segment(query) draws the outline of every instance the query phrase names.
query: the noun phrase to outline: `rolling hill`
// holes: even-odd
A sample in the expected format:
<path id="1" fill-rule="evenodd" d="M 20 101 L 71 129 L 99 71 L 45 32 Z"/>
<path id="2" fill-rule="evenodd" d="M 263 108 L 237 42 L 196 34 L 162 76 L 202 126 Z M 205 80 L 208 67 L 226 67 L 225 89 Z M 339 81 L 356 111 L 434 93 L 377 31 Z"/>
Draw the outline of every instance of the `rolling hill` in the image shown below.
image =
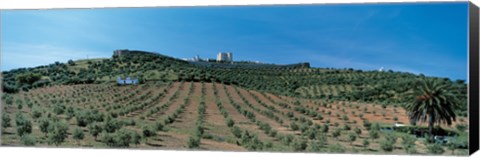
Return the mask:
<path id="1" fill-rule="evenodd" d="M 57 62 L 53 64 L 31 68 L 22 68 L 3 72 L 3 91 L 9 93 L 49 85 L 96 83 L 114 82 L 118 76 L 130 76 L 139 78 L 141 82 L 150 81 L 175 81 L 216 82 L 235 85 L 250 89 L 289 96 L 309 98 L 327 98 L 331 99 L 387 103 L 400 103 L 405 102 L 405 98 L 418 81 L 425 79 L 437 79 L 454 85 L 456 94 L 462 102 L 466 102 L 467 84 L 461 80 L 451 80 L 447 78 L 428 77 L 405 72 L 383 71 L 366 71 L 350 69 L 314 68 L 310 67 L 308 63 L 303 63 L 287 65 L 244 63 L 201 63 L 189 62 L 163 55 L 149 52 L 124 50 L 126 52 L 121 55 L 114 55 L 108 59 L 99 59 L 72 61 L 65 63 Z M 25 81 L 19 81 L 18 77 L 23 75 L 38 75 L 41 79 Z M 462 103 L 460 110 L 466 111 L 466 103 Z"/>
<path id="2" fill-rule="evenodd" d="M 2 121 L 7 120 L 10 125 L 2 128 L 2 145 L 27 145 L 36 144 L 42 146 L 123 147 L 173 149 L 227 150 L 242 151 L 296 151 L 329 152 L 408 153 L 407 145 L 415 147 L 417 153 L 423 154 L 430 153 L 430 146 L 424 143 L 421 135 L 413 136 L 409 129 L 398 130 L 388 133 L 394 123 L 410 124 L 403 106 L 412 101 L 411 92 L 418 82 L 424 79 L 435 79 L 452 86 L 452 92 L 463 102 L 454 110 L 461 118 L 451 126 L 444 126 L 435 129 L 446 135 L 464 137 L 469 133 L 459 128 L 467 125 L 467 84 L 462 80 L 453 81 L 446 78 L 429 77 L 403 72 L 385 71 L 366 71 L 351 69 L 314 68 L 305 63 L 285 65 L 263 64 L 248 62 L 221 63 L 211 62 L 190 62 L 151 52 L 125 50 L 120 54 L 114 54 L 112 58 L 71 61 L 30 68 L 22 68 L 3 72 Z M 115 83 L 118 76 L 139 78 L 141 85 L 124 85 L 120 86 Z M 384 149 L 385 141 L 390 142 L 393 137 L 393 149 Z M 416 129 L 421 131 L 427 129 L 420 124 Z M 461 153 L 467 153 L 465 148 L 459 147 Z"/>

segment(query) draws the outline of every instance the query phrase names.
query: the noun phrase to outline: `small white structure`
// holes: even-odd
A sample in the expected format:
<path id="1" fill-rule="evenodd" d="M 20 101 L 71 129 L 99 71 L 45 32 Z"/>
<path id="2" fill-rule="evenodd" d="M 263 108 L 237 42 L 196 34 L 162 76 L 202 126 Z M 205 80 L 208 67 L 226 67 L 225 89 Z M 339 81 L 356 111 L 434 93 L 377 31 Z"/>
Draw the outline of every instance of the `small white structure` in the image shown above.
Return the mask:
<path id="1" fill-rule="evenodd" d="M 382 67 L 377 71 L 382 72 L 384 71 L 384 67 Z"/>
<path id="2" fill-rule="evenodd" d="M 217 54 L 217 61 L 230 62 L 234 61 L 233 60 L 233 54 L 229 52 L 221 52 Z"/>
<path id="3" fill-rule="evenodd" d="M 125 83 L 123 79 L 119 76 L 117 78 L 117 84 L 119 84 L 120 85 Z"/>
<path id="4" fill-rule="evenodd" d="M 195 55 L 197 56 L 193 57 L 193 61 L 197 62 L 201 60 L 200 56 L 199 55 Z"/>
<path id="5" fill-rule="evenodd" d="M 133 79 L 133 80 L 129 77 L 127 77 L 124 81 L 119 75 L 117 78 L 117 84 L 120 85 L 131 85 L 129 84 L 137 85 L 139 82 L 137 78 Z"/>
<path id="6" fill-rule="evenodd" d="M 400 123 L 395 123 L 394 126 L 397 127 L 405 127 L 407 125 Z"/>

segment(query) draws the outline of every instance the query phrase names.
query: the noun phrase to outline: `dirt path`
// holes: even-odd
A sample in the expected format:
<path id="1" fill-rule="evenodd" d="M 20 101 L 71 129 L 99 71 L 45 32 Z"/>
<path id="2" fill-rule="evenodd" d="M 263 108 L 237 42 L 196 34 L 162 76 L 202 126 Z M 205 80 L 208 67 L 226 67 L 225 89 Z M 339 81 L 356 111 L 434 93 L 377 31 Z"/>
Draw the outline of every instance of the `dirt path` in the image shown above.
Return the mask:
<path id="1" fill-rule="evenodd" d="M 211 150 L 223 150 L 240 151 L 245 150 L 244 148 L 235 144 L 236 138 L 231 132 L 229 127 L 226 125 L 226 121 L 216 104 L 215 101 L 218 98 L 214 94 L 213 88 L 213 84 L 209 83 L 205 84 L 206 90 L 205 102 L 206 110 L 205 117 L 205 121 L 204 125 L 206 128 L 205 134 L 209 134 L 219 141 L 206 139 L 201 139 L 204 149 Z M 218 86 L 218 84 L 215 85 Z"/>
<path id="2" fill-rule="evenodd" d="M 179 114 L 179 116 L 170 126 L 170 128 L 167 133 L 171 133 L 173 132 L 175 134 L 170 134 L 172 137 L 182 139 L 182 148 L 186 148 L 187 146 L 188 137 L 195 134 L 195 128 L 196 122 L 198 118 L 198 108 L 200 100 L 201 90 L 201 84 L 199 83 L 193 83 L 193 91 L 192 95 L 188 96 L 190 100 L 183 111 Z M 165 145 L 170 145 L 174 143 L 173 145 L 179 145 L 179 143 L 178 142 L 170 141 L 164 141 Z M 188 92 L 188 89 L 184 91 Z M 184 137 L 187 136 L 187 138 Z"/>
<path id="3" fill-rule="evenodd" d="M 157 135 L 145 144 L 154 147 L 160 147 L 168 149 L 174 148 L 179 149 L 185 148 L 186 142 L 187 142 L 186 138 L 183 133 L 179 134 L 176 133 L 170 129 L 169 128 L 168 132 L 161 131 L 157 131 Z M 179 99 L 182 98 L 190 97 L 190 95 L 188 95 L 188 88 L 191 84 L 189 82 L 187 86 L 186 83 L 181 84 L 179 90 L 178 97 L 172 100 L 172 102 L 166 102 L 171 104 L 166 110 L 162 110 L 158 112 L 153 116 L 150 118 L 155 118 L 157 122 L 158 121 L 163 122 L 164 119 L 168 116 L 174 113 L 174 111 L 181 107 L 179 106 L 184 103 L 184 99 Z M 172 123 L 171 125 L 170 123 L 168 127 L 172 127 Z M 177 122 L 177 118 L 174 123 Z M 174 127 L 173 129 L 176 130 Z"/>

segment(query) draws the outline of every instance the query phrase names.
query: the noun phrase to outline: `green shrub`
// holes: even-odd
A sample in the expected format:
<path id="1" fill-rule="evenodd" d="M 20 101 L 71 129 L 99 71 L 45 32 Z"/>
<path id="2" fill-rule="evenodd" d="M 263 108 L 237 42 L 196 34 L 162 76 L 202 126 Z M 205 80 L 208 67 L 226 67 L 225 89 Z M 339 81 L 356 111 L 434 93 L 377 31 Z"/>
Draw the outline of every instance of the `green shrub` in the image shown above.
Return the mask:
<path id="1" fill-rule="evenodd" d="M 132 137 L 133 133 L 131 131 L 127 130 L 122 128 L 123 129 L 118 130 L 114 135 L 114 146 L 117 147 L 129 147 L 130 143 L 132 143 L 133 135 Z"/>
<path id="2" fill-rule="evenodd" d="M 368 130 L 371 130 L 371 124 L 368 120 L 364 120 L 363 122 L 363 126 Z"/>
<path id="3" fill-rule="evenodd" d="M 264 145 L 263 142 L 260 141 L 256 135 L 251 135 L 248 131 L 244 131 L 242 134 L 241 139 L 241 143 L 246 149 L 251 150 L 259 150 L 263 149 Z"/>
<path id="4" fill-rule="evenodd" d="M 2 115 L 2 119 L 1 124 L 2 122 L 2 128 L 7 128 L 11 126 L 11 119 L 7 113 L 3 112 Z"/>
<path id="5" fill-rule="evenodd" d="M 82 129 L 78 128 L 76 128 L 73 133 L 73 139 L 77 140 L 78 143 L 80 141 L 78 140 L 83 140 L 84 138 L 84 133 Z"/>
<path id="6" fill-rule="evenodd" d="M 321 128 L 321 132 L 324 133 L 328 133 L 329 129 L 329 126 L 326 124 L 324 124 Z"/>
<path id="7" fill-rule="evenodd" d="M 341 134 L 341 130 L 339 129 L 335 129 L 333 133 L 332 132 L 332 137 L 336 138 L 338 141 L 338 138 Z"/>
<path id="8" fill-rule="evenodd" d="M 34 109 L 32 112 L 32 118 L 37 119 L 41 117 L 42 113 L 42 112 L 37 109 Z"/>
<path id="9" fill-rule="evenodd" d="M 430 144 L 432 145 L 428 145 L 427 148 L 428 152 L 432 154 L 443 154 L 445 150 L 444 150 L 442 146 L 438 144 Z"/>
<path id="10" fill-rule="evenodd" d="M 322 115 L 321 114 L 317 114 L 316 118 L 319 120 L 323 120 L 324 119 Z"/>
<path id="11" fill-rule="evenodd" d="M 345 124 L 343 128 L 343 129 L 347 131 L 352 129 L 351 128 L 348 124 Z"/>
<path id="12" fill-rule="evenodd" d="M 391 152 L 395 148 L 396 138 L 393 134 L 387 134 L 383 140 L 381 142 L 380 140 L 380 145 L 381 149 L 387 152 Z"/>
<path id="13" fill-rule="evenodd" d="M 380 145 L 381 149 L 385 151 L 385 152 L 389 152 L 393 151 L 394 147 L 394 144 L 390 141 L 386 140 L 382 140 L 381 142 L 380 140 Z"/>
<path id="14" fill-rule="evenodd" d="M 155 129 L 152 128 L 148 126 L 144 126 L 142 130 L 143 136 L 145 138 L 146 142 L 148 142 L 148 138 L 156 135 Z"/>
<path id="15" fill-rule="evenodd" d="M 357 139 L 357 135 L 353 133 L 350 133 L 348 136 L 348 140 L 350 143 L 351 146 L 356 139 Z"/>
<path id="16" fill-rule="evenodd" d="M 198 125 L 196 125 L 195 130 L 195 132 L 196 136 L 201 137 L 202 136 L 204 132 L 204 128 L 202 126 Z"/>
<path id="17" fill-rule="evenodd" d="M 327 136 L 325 135 L 319 135 L 321 136 L 317 136 L 317 141 L 318 139 L 317 144 L 321 147 L 322 147 L 326 145 L 328 141 Z"/>
<path id="18" fill-rule="evenodd" d="M 32 131 L 32 125 L 31 121 L 26 118 L 22 113 L 18 112 L 16 115 L 16 119 L 17 133 L 20 137 L 26 134 L 30 134 Z"/>
<path id="19" fill-rule="evenodd" d="M 271 130 L 269 134 L 270 137 L 276 137 L 277 135 L 277 131 L 275 130 Z"/>
<path id="20" fill-rule="evenodd" d="M 164 124 L 160 123 L 161 122 L 156 122 L 155 125 L 155 130 L 158 131 L 163 131 L 164 129 Z"/>
<path id="21" fill-rule="evenodd" d="M 290 111 L 288 112 L 286 113 L 288 114 L 286 114 L 288 118 L 293 118 L 294 117 L 294 113 Z"/>
<path id="22" fill-rule="evenodd" d="M 227 126 L 230 127 L 234 127 L 232 126 L 236 123 L 230 118 L 228 118 L 227 121 Z"/>
<path id="23" fill-rule="evenodd" d="M 75 112 L 73 108 L 71 107 L 69 107 L 66 109 L 66 113 L 67 119 L 70 119 L 74 117 L 75 116 Z"/>
<path id="24" fill-rule="evenodd" d="M 402 139 L 402 144 L 403 148 L 407 153 L 411 154 L 416 153 L 416 143 L 415 145 L 416 138 L 409 135 L 405 135 L 401 137 Z"/>
<path id="25" fill-rule="evenodd" d="M 92 136 L 94 136 L 94 139 L 97 140 L 97 136 L 103 131 L 102 127 L 97 123 L 91 123 L 89 126 L 89 131 Z"/>
<path id="26" fill-rule="evenodd" d="M 367 148 L 370 143 L 369 142 L 367 139 L 364 139 L 362 143 L 362 144 L 365 150 Z"/>
<path id="27" fill-rule="evenodd" d="M 354 131 L 357 135 L 361 135 L 362 132 L 360 128 L 356 127 L 355 126 Z"/>
<path id="28" fill-rule="evenodd" d="M 345 148 L 341 145 L 339 144 L 335 144 L 337 145 L 331 145 L 329 148 L 329 152 L 336 153 L 343 153 L 345 152 Z"/>
<path id="29" fill-rule="evenodd" d="M 187 147 L 190 148 L 198 148 L 200 144 L 200 138 L 192 136 L 188 139 Z"/>
<path id="30" fill-rule="evenodd" d="M 53 112 L 58 115 L 59 115 L 63 114 L 66 108 L 65 107 L 63 104 L 56 104 L 55 106 L 54 104 Z"/>
<path id="31" fill-rule="evenodd" d="M 348 116 L 344 115 L 343 114 L 342 118 L 344 121 L 348 121 L 349 120 Z"/>
<path id="32" fill-rule="evenodd" d="M 370 138 L 373 140 L 380 138 L 379 137 L 379 132 L 376 130 L 370 130 L 369 133 Z"/>
<path id="33" fill-rule="evenodd" d="M 316 137 L 316 135 L 317 131 L 312 129 L 310 129 L 310 130 L 306 132 L 307 137 L 310 139 L 315 139 Z"/>
<path id="34" fill-rule="evenodd" d="M 289 134 L 284 136 L 283 135 L 282 142 L 283 144 L 288 145 L 293 141 L 294 137 L 293 135 Z"/>
<path id="35" fill-rule="evenodd" d="M 121 128 L 122 126 L 122 124 L 116 120 L 110 117 L 106 117 L 108 118 L 104 121 L 103 126 L 103 130 L 109 132 L 107 133 L 112 133 Z"/>
<path id="36" fill-rule="evenodd" d="M 338 121 L 337 123 L 336 121 L 333 125 L 336 127 L 340 126 L 339 125 Z"/>
<path id="37" fill-rule="evenodd" d="M 240 138 L 241 136 L 241 131 L 239 127 L 235 126 L 233 127 L 232 128 L 232 133 L 235 137 Z"/>
<path id="38" fill-rule="evenodd" d="M 36 140 L 33 136 L 29 135 L 24 135 L 21 137 L 21 141 L 23 145 L 28 146 L 34 146 L 36 144 Z"/>
<path id="39" fill-rule="evenodd" d="M 269 142 L 265 143 L 265 148 L 272 148 L 273 146 L 272 142 Z"/>
<path id="40" fill-rule="evenodd" d="M 115 140 L 113 135 L 108 133 L 105 131 L 103 131 L 100 135 L 100 140 L 108 146 L 113 147 L 116 145 Z"/>
<path id="41" fill-rule="evenodd" d="M 299 126 L 294 122 L 293 121 L 290 125 L 290 128 L 294 131 L 295 131 L 299 130 Z"/>
<path id="42" fill-rule="evenodd" d="M 44 118 L 40 119 L 39 123 L 39 127 L 41 131 L 41 132 L 45 134 L 45 138 L 47 136 L 49 127 L 50 127 L 50 120 L 46 119 L 47 118 Z"/>
<path id="43" fill-rule="evenodd" d="M 68 125 L 66 122 L 62 121 L 58 121 L 54 123 L 53 123 L 48 132 L 48 144 L 54 144 L 57 146 L 64 142 L 65 140 L 68 136 Z"/>
<path id="44" fill-rule="evenodd" d="M 307 141 L 304 139 L 296 138 L 298 139 L 295 139 L 291 145 L 293 149 L 293 151 L 304 151 L 307 147 Z"/>
<path id="45" fill-rule="evenodd" d="M 135 132 L 132 133 L 132 138 L 131 143 L 136 145 L 140 144 L 141 136 L 139 133 Z"/>

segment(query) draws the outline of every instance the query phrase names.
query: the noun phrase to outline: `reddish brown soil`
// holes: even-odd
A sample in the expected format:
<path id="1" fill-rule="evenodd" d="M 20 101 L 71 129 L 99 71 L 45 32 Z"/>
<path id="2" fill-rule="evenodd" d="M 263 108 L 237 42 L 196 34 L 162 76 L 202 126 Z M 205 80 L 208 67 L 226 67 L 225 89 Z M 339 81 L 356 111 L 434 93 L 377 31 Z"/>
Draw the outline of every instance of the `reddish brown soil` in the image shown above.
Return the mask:
<path id="1" fill-rule="evenodd" d="M 219 97 L 222 103 L 232 119 L 234 120 L 236 124 L 235 125 L 244 130 L 247 130 L 252 133 L 257 134 L 259 138 L 263 141 L 272 141 L 273 139 L 261 131 L 258 126 L 251 122 L 234 108 L 232 104 L 231 105 L 226 94 L 226 92 L 223 87 L 223 85 L 217 85 L 217 89 L 219 93 Z"/>
<path id="2" fill-rule="evenodd" d="M 229 92 L 235 102 L 241 105 L 243 109 L 253 112 L 257 120 L 268 124 L 281 134 L 292 134 L 299 138 L 298 132 L 293 132 L 288 126 L 293 120 L 285 116 L 286 112 L 293 112 L 296 118 L 303 117 L 312 121 L 316 124 L 322 125 L 330 120 L 330 132 L 327 139 L 329 145 L 338 144 L 345 145 L 348 151 L 353 147 L 358 150 L 363 149 L 361 142 L 368 137 L 368 132 L 363 126 L 363 120 L 384 125 L 392 125 L 396 122 L 409 124 L 406 112 L 402 107 L 395 107 L 389 105 L 384 109 L 381 105 L 368 103 L 334 101 L 336 102 L 324 103 L 328 100 L 311 100 L 281 96 L 265 93 L 269 98 L 256 91 L 250 91 L 237 87 L 241 95 L 256 108 L 263 111 L 270 110 L 255 100 L 254 96 L 259 97 L 260 101 L 279 110 L 273 114 L 283 120 L 283 125 L 272 119 L 261 114 L 245 104 L 232 86 L 226 86 L 226 92 L 223 84 L 215 84 L 218 92 L 218 97 L 214 96 L 212 83 L 205 83 L 206 92 L 205 99 L 206 110 L 204 126 L 206 135 L 212 135 L 218 139 L 201 139 L 200 150 L 222 150 L 245 151 L 244 147 L 236 145 L 237 139 L 226 125 L 226 121 L 216 104 L 217 99 L 221 102 L 231 118 L 235 121 L 235 125 L 256 135 L 264 142 L 271 142 L 276 146 L 289 147 L 284 145 L 277 139 L 268 136 L 257 126 L 236 110 L 225 93 Z M 66 115 L 54 115 L 52 100 L 70 100 L 64 105 L 78 109 L 97 110 L 103 112 L 113 112 L 129 106 L 130 101 L 134 105 L 151 99 L 166 89 L 166 85 L 149 84 L 137 86 L 118 86 L 112 85 L 81 85 L 57 86 L 34 89 L 28 92 L 21 92 L 14 95 L 15 99 L 23 99 L 27 98 L 38 103 L 31 109 L 24 103 L 21 112 L 30 120 L 32 109 L 41 109 L 43 116 L 49 114 L 64 119 Z M 161 99 L 151 102 L 147 107 L 132 112 L 118 119 L 133 119 L 137 120 L 138 126 L 124 126 L 128 129 L 140 132 L 143 125 L 151 125 L 157 121 L 161 122 L 184 103 L 184 98 L 190 97 L 189 103 L 173 124 L 166 126 L 169 130 L 167 132 L 161 131 L 157 132 L 157 136 L 149 138 L 148 142 L 142 141 L 140 145 L 130 147 L 137 148 L 186 149 L 187 139 L 193 135 L 195 124 L 198 118 L 198 110 L 201 94 L 201 83 L 193 83 L 194 89 L 192 95 L 187 95 L 191 82 L 180 83 L 176 82 L 169 87 L 166 94 Z M 2 137 L 2 144 L 16 146 L 21 146 L 20 139 L 15 134 L 15 114 L 19 111 L 15 102 L 10 106 L 1 105 L 10 116 L 13 127 L 5 128 L 5 133 Z M 76 127 L 76 120 L 73 118 L 67 121 L 70 126 L 69 131 L 70 135 L 62 146 L 87 147 L 106 147 L 99 141 L 94 141 L 87 128 L 83 128 L 86 138 L 78 143 L 70 136 Z M 342 128 L 347 123 L 352 129 L 358 127 L 362 129 L 362 133 L 352 146 L 347 141 L 347 136 L 351 131 L 342 131 L 342 135 L 336 139 L 331 136 L 331 132 L 336 128 Z M 299 101 L 301 106 L 317 111 L 323 116 L 324 120 L 317 120 L 294 110 L 294 101 Z M 32 135 L 36 137 L 38 141 L 37 146 L 48 146 L 43 134 L 39 129 L 37 120 L 32 120 Z M 151 109 L 162 106 L 167 103 L 171 103 L 170 107 L 163 109 L 144 120 L 140 120 Z M 378 142 L 385 137 L 381 136 L 380 138 L 370 142 L 370 149 L 380 150 Z M 417 147 L 420 153 L 425 153 L 426 146 L 417 140 Z M 171 102 L 167 102 L 178 89 L 179 96 Z M 450 128 L 459 123 L 468 124 L 468 118 L 464 118 L 464 122 L 456 121 Z M 144 99 L 140 101 L 139 96 L 145 95 L 148 91 L 152 92 Z M 286 103 L 291 109 L 281 107 L 278 103 Z M 123 99 L 131 93 L 135 93 L 140 91 L 131 98 Z M 406 153 L 401 149 L 394 149 L 394 153 Z M 396 147 L 401 148 L 401 141 L 397 141 Z M 119 106 L 119 109 L 106 109 L 113 106 Z M 87 98 L 85 102 L 81 102 L 82 98 Z M 349 120 L 343 120 L 344 114 Z M 116 92 L 121 96 L 114 96 Z M 362 119 L 359 114 L 363 114 Z M 427 125 L 421 123 L 417 125 Z M 395 116 L 398 120 L 394 120 Z"/>
<path id="3" fill-rule="evenodd" d="M 263 122 L 268 123 L 270 126 L 278 131 L 278 133 L 285 134 L 294 134 L 294 132 L 286 127 L 271 119 L 259 113 L 248 106 L 243 102 L 241 98 L 238 94 L 233 87 L 230 86 L 226 88 L 232 96 L 232 97 L 237 103 L 242 104 L 242 107 L 246 110 L 253 112 L 254 112 L 257 120 Z M 243 90 L 240 90 L 240 92 L 247 100 L 250 103 L 254 106 L 257 107 L 261 107 L 250 95 L 249 97 L 247 92 Z"/>

